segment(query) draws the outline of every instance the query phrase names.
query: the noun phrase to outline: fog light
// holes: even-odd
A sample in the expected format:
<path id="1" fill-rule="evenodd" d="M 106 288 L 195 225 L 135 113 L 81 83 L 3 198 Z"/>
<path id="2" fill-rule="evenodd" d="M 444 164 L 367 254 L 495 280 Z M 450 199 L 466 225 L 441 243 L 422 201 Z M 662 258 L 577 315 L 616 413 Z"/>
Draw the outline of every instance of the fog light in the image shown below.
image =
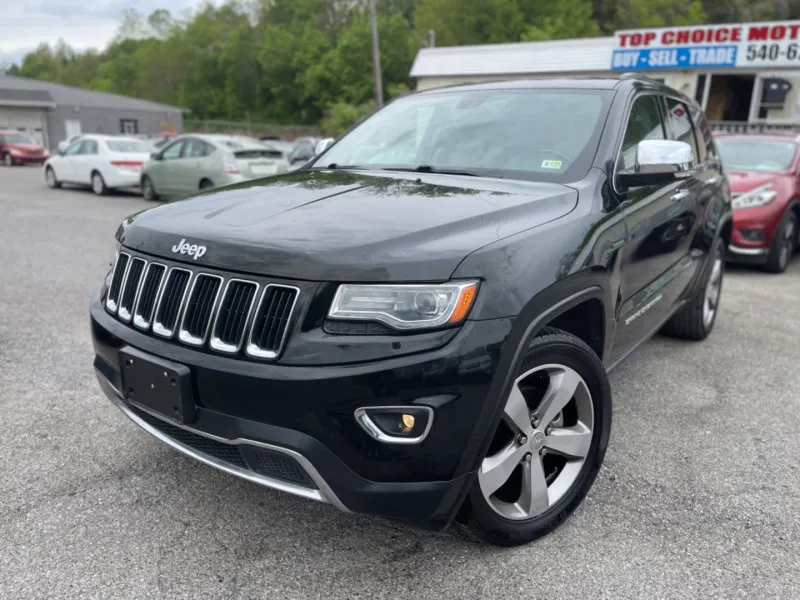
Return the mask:
<path id="1" fill-rule="evenodd" d="M 364 430 L 373 438 L 384 443 L 401 444 L 415 444 L 420 442 L 427 436 L 433 421 L 433 408 L 426 406 L 383 406 L 381 407 L 366 407 L 358 408 L 355 412 L 355 418 Z"/>
<path id="2" fill-rule="evenodd" d="M 741 229 L 740 233 L 743 238 L 747 240 L 756 242 L 764 240 L 764 229 Z"/>

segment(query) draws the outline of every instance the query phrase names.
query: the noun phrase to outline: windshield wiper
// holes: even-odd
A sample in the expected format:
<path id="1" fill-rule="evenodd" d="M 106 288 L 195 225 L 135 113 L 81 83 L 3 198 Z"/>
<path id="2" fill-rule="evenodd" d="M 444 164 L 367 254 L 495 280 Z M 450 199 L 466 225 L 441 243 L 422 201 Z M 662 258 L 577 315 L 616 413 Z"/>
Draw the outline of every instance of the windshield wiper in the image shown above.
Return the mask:
<path id="1" fill-rule="evenodd" d="M 443 174 L 467 176 L 477 176 L 475 173 L 462 170 L 441 168 L 426 164 L 425 164 L 414 167 L 387 167 L 382 170 L 405 172 L 415 172 L 424 173 Z"/>
<path id="2" fill-rule="evenodd" d="M 337 163 L 331 163 L 326 166 L 322 166 L 312 167 L 312 169 L 335 170 L 362 170 L 367 168 L 367 167 L 356 165 L 341 165 Z"/>

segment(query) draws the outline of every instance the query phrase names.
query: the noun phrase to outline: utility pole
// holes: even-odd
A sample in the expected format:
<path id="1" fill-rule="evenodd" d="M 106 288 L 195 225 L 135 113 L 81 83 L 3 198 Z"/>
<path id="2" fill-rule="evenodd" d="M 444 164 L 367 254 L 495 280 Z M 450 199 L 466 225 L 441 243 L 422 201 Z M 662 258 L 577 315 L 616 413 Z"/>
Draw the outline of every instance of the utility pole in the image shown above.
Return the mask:
<path id="1" fill-rule="evenodd" d="M 431 29 L 428 33 L 429 35 L 429 48 L 434 48 L 435 46 L 435 30 Z"/>
<path id="2" fill-rule="evenodd" d="M 372 47 L 373 63 L 374 79 L 376 103 L 378 108 L 383 107 L 383 93 L 382 78 L 380 60 L 380 53 L 378 32 L 375 0 L 369 0 L 369 6 L 372 36 Z"/>

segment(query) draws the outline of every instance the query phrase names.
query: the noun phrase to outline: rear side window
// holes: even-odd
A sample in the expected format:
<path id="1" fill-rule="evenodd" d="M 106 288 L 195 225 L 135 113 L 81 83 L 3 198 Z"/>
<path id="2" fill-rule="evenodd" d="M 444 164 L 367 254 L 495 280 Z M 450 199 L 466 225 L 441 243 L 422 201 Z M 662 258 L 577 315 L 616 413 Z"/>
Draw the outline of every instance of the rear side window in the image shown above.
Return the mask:
<path id="1" fill-rule="evenodd" d="M 701 160 L 703 163 L 707 158 L 715 160 L 718 160 L 718 153 L 714 143 L 711 129 L 705 117 L 700 109 L 693 105 L 689 106 L 690 115 L 694 123 L 700 148 Z"/>
<path id="2" fill-rule="evenodd" d="M 692 148 L 695 163 L 701 163 L 705 161 L 701 156 L 688 108 L 685 104 L 671 98 L 666 99 L 668 109 L 667 116 L 671 131 L 675 140 L 681 141 L 689 144 Z"/>
<path id="3" fill-rule="evenodd" d="M 636 161 L 636 147 L 642 141 L 648 139 L 664 140 L 666 137 L 657 97 L 653 95 L 644 95 L 635 99 L 631 108 L 622 146 L 621 169 L 624 170 L 634 168 Z"/>

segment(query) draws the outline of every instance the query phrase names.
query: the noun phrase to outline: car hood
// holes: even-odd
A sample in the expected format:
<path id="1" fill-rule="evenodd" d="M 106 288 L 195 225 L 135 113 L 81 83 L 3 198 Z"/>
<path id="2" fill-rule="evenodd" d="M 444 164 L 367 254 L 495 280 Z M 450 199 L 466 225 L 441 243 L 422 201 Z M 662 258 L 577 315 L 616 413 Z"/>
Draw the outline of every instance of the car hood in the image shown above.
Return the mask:
<path id="1" fill-rule="evenodd" d="M 283 175 L 230 186 L 132 215 L 121 224 L 117 236 L 126 247 L 170 259 L 247 273 L 321 281 L 446 281 L 466 255 L 489 243 L 562 217 L 576 207 L 577 191 L 564 185 L 459 176 L 406 173 L 301 170 Z M 182 239 L 188 244 L 207 247 L 193 256 L 176 252 Z"/>
<path id="2" fill-rule="evenodd" d="M 6 143 L 7 147 L 20 151 L 27 152 L 40 152 L 44 150 L 43 146 L 37 144 L 19 143 Z"/>
<path id="3" fill-rule="evenodd" d="M 759 171 L 748 171 L 728 170 L 728 177 L 732 193 L 738 194 L 750 191 L 766 184 L 780 181 L 784 174 L 772 172 L 767 173 Z"/>

